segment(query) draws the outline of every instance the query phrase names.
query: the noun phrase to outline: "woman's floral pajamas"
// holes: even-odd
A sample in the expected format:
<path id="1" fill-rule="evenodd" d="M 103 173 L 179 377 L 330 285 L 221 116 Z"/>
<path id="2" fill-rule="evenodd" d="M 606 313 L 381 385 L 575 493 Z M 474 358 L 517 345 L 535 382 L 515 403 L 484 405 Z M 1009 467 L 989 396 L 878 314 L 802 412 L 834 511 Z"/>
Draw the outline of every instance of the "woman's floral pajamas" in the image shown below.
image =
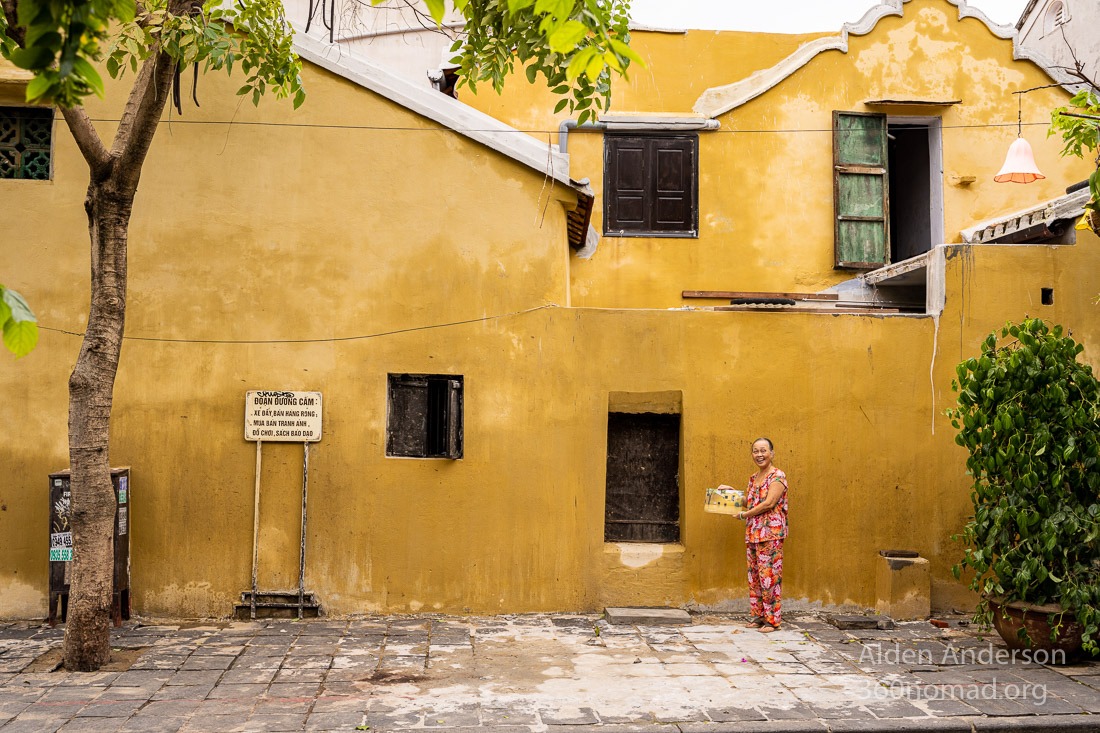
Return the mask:
<path id="1" fill-rule="evenodd" d="M 752 542 L 746 544 L 749 596 L 752 617 L 762 618 L 766 624 L 777 628 L 781 622 L 781 586 L 783 555 L 783 539 L 774 541 Z"/>
<path id="2" fill-rule="evenodd" d="M 746 497 L 747 506 L 751 509 L 766 499 L 771 484 L 776 481 L 783 486 L 783 491 L 775 507 L 767 513 L 749 518 L 746 524 L 746 544 L 748 580 L 751 614 L 757 618 L 761 618 L 771 627 L 778 627 L 781 621 L 781 583 L 783 564 L 783 542 L 788 532 L 787 478 L 782 470 L 772 469 L 759 487 L 750 475 Z"/>

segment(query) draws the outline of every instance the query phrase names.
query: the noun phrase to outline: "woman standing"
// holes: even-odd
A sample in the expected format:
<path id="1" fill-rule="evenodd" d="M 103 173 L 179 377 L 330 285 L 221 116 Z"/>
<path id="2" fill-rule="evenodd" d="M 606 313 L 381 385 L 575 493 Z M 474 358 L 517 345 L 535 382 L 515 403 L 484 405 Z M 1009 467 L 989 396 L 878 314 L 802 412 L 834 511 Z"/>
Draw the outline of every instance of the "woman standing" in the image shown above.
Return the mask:
<path id="1" fill-rule="evenodd" d="M 762 436 L 753 442 L 751 452 L 757 470 L 749 479 L 746 495 L 746 510 L 737 515 L 746 522 L 746 547 L 750 606 L 753 619 L 745 626 L 758 628 L 763 633 L 770 633 L 779 628 L 781 621 L 781 590 L 783 542 L 787 535 L 787 479 L 785 473 L 773 465 L 774 445 L 770 439 Z"/>

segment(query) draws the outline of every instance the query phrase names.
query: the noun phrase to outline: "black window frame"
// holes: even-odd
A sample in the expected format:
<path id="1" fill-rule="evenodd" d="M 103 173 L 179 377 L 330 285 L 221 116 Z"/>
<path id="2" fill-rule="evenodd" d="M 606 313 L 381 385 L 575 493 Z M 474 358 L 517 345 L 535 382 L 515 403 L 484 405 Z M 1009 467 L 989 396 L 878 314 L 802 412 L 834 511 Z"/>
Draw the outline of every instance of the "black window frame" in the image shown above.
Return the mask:
<path id="1" fill-rule="evenodd" d="M 0 180 L 29 180 L 50 181 L 53 176 L 53 139 L 55 115 L 52 107 L 0 105 L 0 148 L 18 158 L 13 161 L 13 175 L 5 175 L 0 169 Z M 45 174 L 40 176 L 27 176 L 21 174 L 26 171 L 25 163 L 20 160 L 28 152 L 46 155 Z M 26 144 L 24 140 L 28 123 L 45 124 L 47 135 L 45 144 L 38 143 Z M 15 131 L 15 138 L 9 141 L 3 138 L 3 128 L 10 124 Z"/>
<path id="2" fill-rule="evenodd" d="M 671 133 L 632 133 L 605 133 L 604 139 L 603 235 L 613 237 L 641 237 L 698 238 L 699 202 L 699 134 Z M 659 159 L 660 152 L 675 150 L 687 153 L 687 181 L 682 190 L 660 189 Z M 621 152 L 632 148 L 641 150 L 641 189 L 619 190 Z M 663 196 L 671 201 L 682 200 L 685 214 L 677 222 L 664 224 L 655 220 L 658 212 L 657 201 Z M 641 198 L 642 220 L 628 220 L 622 215 L 624 199 L 629 195 Z"/>
<path id="3" fill-rule="evenodd" d="M 389 373 L 387 379 L 386 457 L 462 459 L 464 450 L 464 379 L 463 375 Z"/>

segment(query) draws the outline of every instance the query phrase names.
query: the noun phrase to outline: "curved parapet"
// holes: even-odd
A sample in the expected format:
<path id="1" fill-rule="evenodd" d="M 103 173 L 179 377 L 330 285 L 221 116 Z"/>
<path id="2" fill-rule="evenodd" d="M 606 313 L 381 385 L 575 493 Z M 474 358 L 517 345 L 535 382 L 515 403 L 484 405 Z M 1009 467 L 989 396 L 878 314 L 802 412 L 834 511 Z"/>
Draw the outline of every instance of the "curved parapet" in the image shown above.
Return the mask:
<path id="1" fill-rule="evenodd" d="M 700 95 L 693 108 L 694 113 L 715 117 L 738 107 L 773 88 L 825 51 L 838 50 L 847 54 L 849 35 L 861 36 L 870 33 L 884 16 L 904 16 L 904 5 L 911 0 L 885 0 L 867 11 L 859 21 L 843 24 L 838 35 L 815 39 L 802 45 L 794 52 L 770 68 L 757 71 L 744 79 L 723 86 L 709 88 Z M 958 19 L 973 18 L 983 23 L 993 35 L 1013 42 L 1013 59 L 1027 60 L 1040 67 L 1053 80 L 1072 92 L 1080 84 L 1043 54 L 1023 47 L 1020 43 L 1016 29 L 1010 25 L 1001 25 L 994 22 L 980 10 L 969 6 L 967 0 L 945 0 L 958 8 Z"/>

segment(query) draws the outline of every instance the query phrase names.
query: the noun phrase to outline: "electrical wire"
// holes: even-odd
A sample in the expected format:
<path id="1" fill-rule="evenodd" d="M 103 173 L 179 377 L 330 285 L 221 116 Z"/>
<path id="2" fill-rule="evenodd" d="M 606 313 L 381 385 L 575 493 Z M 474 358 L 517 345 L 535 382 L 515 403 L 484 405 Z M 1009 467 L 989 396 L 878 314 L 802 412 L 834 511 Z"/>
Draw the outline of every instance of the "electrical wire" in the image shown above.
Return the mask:
<path id="1" fill-rule="evenodd" d="M 308 344 L 345 342 L 370 339 L 399 334 L 491 321 L 523 315 L 545 309 L 561 307 L 554 303 L 547 303 L 536 307 L 506 313 L 448 322 L 397 329 L 369 334 L 340 337 L 303 339 L 182 339 L 123 335 L 123 340 L 161 343 L 243 345 Z M 83 333 L 48 327 L 39 324 L 40 330 L 72 336 L 85 337 Z"/>
<path id="2" fill-rule="evenodd" d="M 507 128 L 466 128 L 353 125 L 345 124 L 288 123 L 230 120 L 188 120 L 172 118 L 170 125 L 203 125 L 275 127 L 316 129 L 388 131 L 401 132 L 515 133 L 534 135 L 554 134 L 559 130 Z M 705 134 L 749 134 L 830 133 L 838 130 L 831 127 L 825 128 L 726 129 L 708 130 Z M 972 129 L 1016 127 L 1019 123 L 1015 122 L 956 125 L 941 125 L 939 129 Z M 91 122 L 108 123 L 119 123 L 120 119 L 110 118 L 92 118 Z M 1050 122 L 1026 122 L 1022 126 L 1049 126 Z"/>

